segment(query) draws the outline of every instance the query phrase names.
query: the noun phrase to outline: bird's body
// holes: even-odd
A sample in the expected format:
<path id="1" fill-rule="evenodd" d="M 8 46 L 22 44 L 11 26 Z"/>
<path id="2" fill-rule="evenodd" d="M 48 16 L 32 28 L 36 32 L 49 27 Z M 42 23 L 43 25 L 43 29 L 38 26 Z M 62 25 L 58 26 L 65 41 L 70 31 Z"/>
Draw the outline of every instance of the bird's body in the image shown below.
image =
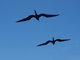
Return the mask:
<path id="1" fill-rule="evenodd" d="M 37 45 L 38 46 L 48 45 L 46 44 L 51 43 L 54 45 L 56 41 L 57 43 L 57 41 L 60 42 L 67 41 L 71 39 L 56 39 L 55 41 L 53 37 L 53 40 L 45 41 L 47 42 Z"/>
<path id="2" fill-rule="evenodd" d="M 39 21 L 39 19 L 41 16 L 48 17 L 46 18 L 50 17 L 54 17 L 60 15 L 58 14 L 52 14 L 54 15 L 48 14 L 43 14 L 45 13 L 41 14 L 37 14 L 36 10 L 34 10 L 35 14 L 36 15 L 30 15 L 27 17 L 16 22 L 21 22 L 29 20 L 34 17 L 35 18 L 37 18 L 35 19 Z"/>

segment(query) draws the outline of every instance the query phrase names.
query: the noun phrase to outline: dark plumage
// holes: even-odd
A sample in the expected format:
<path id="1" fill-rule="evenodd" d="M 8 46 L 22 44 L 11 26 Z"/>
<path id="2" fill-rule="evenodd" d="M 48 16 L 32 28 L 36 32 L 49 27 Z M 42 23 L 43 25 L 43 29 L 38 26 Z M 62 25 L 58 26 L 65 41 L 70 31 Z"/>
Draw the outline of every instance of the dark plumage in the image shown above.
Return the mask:
<path id="1" fill-rule="evenodd" d="M 51 43 L 54 45 L 56 41 L 61 42 L 71 40 L 69 39 L 56 39 L 55 41 L 53 37 L 53 40 L 45 41 L 47 42 L 37 45 L 38 46 L 48 45 L 46 44 Z"/>
<path id="2" fill-rule="evenodd" d="M 34 17 L 35 18 L 39 21 L 39 19 L 42 15 L 43 16 L 47 18 L 50 17 L 54 17 L 60 15 L 58 14 L 52 14 L 54 15 L 48 14 L 43 14 L 45 13 L 41 14 L 37 14 L 36 10 L 34 10 L 35 14 L 36 15 L 30 15 L 27 17 L 16 22 L 21 22 L 29 20 Z"/>

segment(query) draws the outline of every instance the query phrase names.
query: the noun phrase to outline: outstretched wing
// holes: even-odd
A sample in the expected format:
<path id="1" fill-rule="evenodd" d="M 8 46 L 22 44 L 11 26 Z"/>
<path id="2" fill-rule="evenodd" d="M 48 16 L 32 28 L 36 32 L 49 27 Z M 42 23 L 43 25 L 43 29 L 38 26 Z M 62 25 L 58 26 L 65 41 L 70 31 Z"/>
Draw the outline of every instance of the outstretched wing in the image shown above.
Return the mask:
<path id="1" fill-rule="evenodd" d="M 20 22 L 26 21 L 32 19 L 30 18 L 34 17 L 34 15 L 31 15 L 26 18 L 22 19 L 18 21 L 17 22 L 17 23 Z"/>
<path id="2" fill-rule="evenodd" d="M 46 14 L 39 14 L 39 17 L 43 16 L 48 18 L 49 17 L 54 17 L 60 15 L 58 14 L 52 14 L 54 15 Z"/>
<path id="3" fill-rule="evenodd" d="M 54 41 L 58 41 L 61 42 L 71 40 L 69 39 L 57 39 Z"/>
<path id="4" fill-rule="evenodd" d="M 36 46 L 41 46 L 46 45 L 50 42 L 52 41 L 48 41 L 46 42 L 38 45 Z"/>

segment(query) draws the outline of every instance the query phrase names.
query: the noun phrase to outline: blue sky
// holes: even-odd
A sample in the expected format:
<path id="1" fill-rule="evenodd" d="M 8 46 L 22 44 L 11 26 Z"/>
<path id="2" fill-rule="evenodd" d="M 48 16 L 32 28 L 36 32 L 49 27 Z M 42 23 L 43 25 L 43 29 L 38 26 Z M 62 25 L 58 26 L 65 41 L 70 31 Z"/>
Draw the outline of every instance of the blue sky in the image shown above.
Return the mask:
<path id="1" fill-rule="evenodd" d="M 80 60 L 80 6 L 80 1 L 78 0 L 0 0 L 0 60 Z M 57 14 L 59 14 L 61 15 L 53 18 L 49 18 L 41 17 L 39 22 L 34 18 L 33 17 L 30 21 L 20 22 L 22 23 L 17 23 L 15 22 L 21 19 L 26 17 L 31 14 L 34 14 L 34 8 L 37 12 L 38 13 Z M 46 45 L 46 46 L 39 47 L 35 46 L 37 45 L 48 40 L 52 39 L 53 36 L 55 39 L 59 38 L 63 39 L 65 38 L 69 38 L 72 40 L 65 42 L 60 42 L 62 43 L 57 42 L 54 46 L 51 44 Z"/>

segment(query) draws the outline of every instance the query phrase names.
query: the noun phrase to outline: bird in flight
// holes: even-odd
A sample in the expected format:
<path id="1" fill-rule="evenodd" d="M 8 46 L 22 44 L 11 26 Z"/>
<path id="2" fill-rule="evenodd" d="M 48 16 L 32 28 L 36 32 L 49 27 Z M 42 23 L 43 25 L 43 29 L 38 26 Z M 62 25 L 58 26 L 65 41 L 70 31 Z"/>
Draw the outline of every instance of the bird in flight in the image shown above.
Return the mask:
<path id="1" fill-rule="evenodd" d="M 46 44 L 51 43 L 54 45 L 56 41 L 57 43 L 57 41 L 60 42 L 67 41 L 71 39 L 58 39 L 54 40 L 54 36 L 52 40 L 49 40 L 41 44 L 37 45 L 38 46 L 48 45 Z"/>
<path id="2" fill-rule="evenodd" d="M 35 18 L 39 21 L 39 19 L 42 15 L 43 16 L 47 18 L 50 17 L 54 17 L 60 15 L 58 14 L 51 14 L 53 15 L 49 14 L 43 14 L 45 13 L 40 14 L 37 14 L 36 10 L 34 10 L 35 14 L 36 15 L 29 15 L 29 16 L 18 21 L 15 22 L 18 22 L 16 23 L 25 21 L 29 20 L 34 17 Z"/>

